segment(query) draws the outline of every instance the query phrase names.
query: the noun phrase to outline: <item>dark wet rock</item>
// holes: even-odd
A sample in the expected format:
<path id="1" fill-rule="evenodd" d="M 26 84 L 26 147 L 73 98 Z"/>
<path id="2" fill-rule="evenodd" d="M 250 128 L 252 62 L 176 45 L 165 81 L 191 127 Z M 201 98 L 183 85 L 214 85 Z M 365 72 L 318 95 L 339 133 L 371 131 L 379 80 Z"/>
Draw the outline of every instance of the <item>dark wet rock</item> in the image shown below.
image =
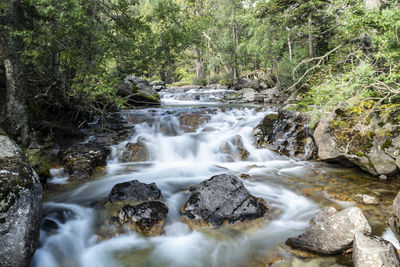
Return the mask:
<path id="1" fill-rule="evenodd" d="M 234 81 L 234 87 L 237 91 L 238 90 L 245 88 L 250 88 L 258 90 L 260 90 L 274 87 L 276 83 L 276 81 L 270 69 L 267 70 L 259 70 L 249 73 L 243 75 Z"/>
<path id="2" fill-rule="evenodd" d="M 400 192 L 399 192 L 394 201 L 392 207 L 392 216 L 389 221 L 389 223 L 390 227 L 397 238 L 400 242 Z"/>
<path id="3" fill-rule="evenodd" d="M 139 77 L 133 76 L 135 75 L 131 75 L 126 77 L 122 83 L 118 87 L 118 95 L 126 99 L 127 99 L 129 105 L 137 106 L 152 105 L 159 105 L 160 101 L 158 93 L 148 81 Z"/>
<path id="4" fill-rule="evenodd" d="M 222 145 L 220 147 L 220 151 L 230 156 L 232 161 L 236 159 L 239 160 L 244 160 L 248 158 L 249 154 L 249 153 L 244 146 L 240 135 L 236 135 L 236 136 L 232 138 L 228 141 Z"/>
<path id="5" fill-rule="evenodd" d="M 369 117 L 362 120 L 356 119 L 347 111 L 339 109 L 331 113 L 320 121 L 314 133 L 314 137 L 318 148 L 318 157 L 322 160 L 338 162 L 345 165 L 355 165 L 375 176 L 384 175 L 392 175 L 399 171 L 400 153 L 400 140 L 398 128 L 395 123 L 386 118 L 381 117 L 378 113 L 372 113 Z"/>
<path id="6" fill-rule="evenodd" d="M 42 201 L 42 188 L 38 176 L 29 164 L 26 156 L 20 148 L 11 140 L 6 136 L 0 134 L 0 238 L 1 247 L 0 252 L 0 266 L 10 267 L 19 266 L 27 266 L 29 263 L 38 245 L 38 241 L 40 229 L 41 203 Z"/>
<path id="7" fill-rule="evenodd" d="M 313 138 L 312 131 L 308 124 L 310 120 L 306 114 L 298 112 L 284 110 L 280 110 L 277 114 L 273 113 L 267 115 L 255 129 L 254 133 L 256 140 L 257 147 L 262 147 L 270 149 L 284 155 L 297 158 L 301 160 L 307 160 L 314 159 L 318 151 Z"/>
<path id="8" fill-rule="evenodd" d="M 204 224 L 221 225 L 225 223 L 234 223 L 240 221 L 245 221 L 259 218 L 263 218 L 268 211 L 265 201 L 261 198 L 257 198 L 250 194 L 243 184 L 241 180 L 232 175 L 224 174 L 214 176 L 196 186 L 189 189 L 191 194 L 189 199 L 182 208 L 181 212 L 189 222 Z"/>
<path id="9" fill-rule="evenodd" d="M 118 184 L 113 187 L 108 197 L 109 202 L 123 201 L 121 202 L 128 201 L 134 202 L 139 201 L 157 200 L 163 198 L 160 190 L 155 183 L 148 184 L 142 183 L 136 179 L 132 181 Z"/>
<path id="10" fill-rule="evenodd" d="M 58 224 L 54 220 L 47 218 L 42 221 L 41 226 L 42 229 L 47 232 L 54 232 L 59 228 Z"/>
<path id="11" fill-rule="evenodd" d="M 138 140 L 138 142 L 136 143 L 128 143 L 125 147 L 125 149 L 119 159 L 122 162 L 141 162 L 149 160 L 149 151 L 146 145 L 142 140 Z"/>
<path id="12" fill-rule="evenodd" d="M 210 119 L 210 115 L 209 115 L 205 113 L 207 112 L 199 110 L 201 111 L 196 111 L 189 113 L 183 113 L 179 115 L 178 119 L 181 126 L 184 130 L 184 131 L 188 133 L 195 132 L 199 127 Z"/>
<path id="13" fill-rule="evenodd" d="M 66 170 L 71 180 L 72 179 L 84 179 L 88 178 L 93 174 L 96 167 L 102 166 L 106 166 L 106 158 L 109 153 L 109 149 L 96 142 L 92 143 L 84 144 L 77 144 L 72 146 L 65 150 L 60 153 L 60 158 L 63 163 Z"/>
<path id="14" fill-rule="evenodd" d="M 373 236 L 365 236 L 364 234 L 357 232 L 355 235 L 353 246 L 353 251 L 352 255 L 353 261 L 355 267 L 391 267 L 400 266 L 400 262 L 398 253 L 394 246 L 389 242 L 379 237 Z"/>
<path id="15" fill-rule="evenodd" d="M 91 136 L 94 141 L 84 143 L 94 143 L 94 145 L 100 145 L 106 147 L 117 144 L 124 140 L 128 139 L 132 134 L 133 129 L 135 124 L 129 121 L 122 114 L 114 112 L 116 113 L 107 113 L 104 117 L 95 119 L 94 122 L 88 123 L 88 128 L 84 129 L 86 137 L 88 140 Z"/>
<path id="16" fill-rule="evenodd" d="M 326 255 L 332 255 L 340 253 L 349 248 L 353 242 L 355 233 L 358 232 L 365 234 L 371 234 L 371 228 L 361 210 L 356 207 L 351 207 L 323 219 L 311 226 L 306 232 L 295 238 L 289 238 L 285 243 L 293 248 L 306 250 Z"/>
<path id="17" fill-rule="evenodd" d="M 161 234 L 163 229 L 164 222 L 167 216 L 168 210 L 167 206 L 161 202 L 157 201 L 150 201 L 135 206 L 125 205 L 122 209 L 118 211 L 115 217 L 118 223 L 122 224 L 128 227 L 129 229 L 148 236 L 156 236 Z"/>

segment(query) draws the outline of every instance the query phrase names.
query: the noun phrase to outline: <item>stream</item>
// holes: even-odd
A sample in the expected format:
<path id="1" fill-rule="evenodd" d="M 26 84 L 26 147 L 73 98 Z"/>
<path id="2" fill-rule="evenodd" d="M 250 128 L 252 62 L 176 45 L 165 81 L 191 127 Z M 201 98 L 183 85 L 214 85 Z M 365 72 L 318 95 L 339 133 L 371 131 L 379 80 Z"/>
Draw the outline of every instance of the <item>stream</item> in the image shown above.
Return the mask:
<path id="1" fill-rule="evenodd" d="M 119 266 L 344 266 L 347 262 L 341 257 L 305 257 L 296 255 L 284 244 L 287 238 L 299 235 L 309 226 L 310 219 L 323 207 L 333 206 L 339 209 L 356 205 L 360 207 L 371 224 L 374 233 L 394 242 L 395 238 L 386 225 L 391 213 L 390 206 L 400 187 L 392 181 L 380 181 L 358 170 L 324 163 L 300 161 L 279 155 L 267 149 L 255 148 L 253 130 L 267 114 L 276 111 L 273 107 L 260 106 L 248 104 L 225 104 L 218 101 L 228 92 L 224 89 L 179 91 L 170 89 L 160 93 L 163 103 L 161 107 L 125 111 L 122 116 L 135 124 L 134 132 L 130 138 L 113 147 L 106 166 L 93 179 L 84 181 L 69 181 L 61 170 L 52 170 L 53 177 L 43 204 L 43 221 L 50 217 L 58 226 L 50 228 L 43 223 L 40 235 L 40 248 L 36 251 L 30 267 L 59 267 L 80 266 L 84 267 Z M 254 196 L 263 198 L 273 210 L 265 220 L 215 228 L 191 229 L 181 220 L 180 209 L 188 199 L 187 188 L 221 173 L 232 174 L 242 178 L 244 185 Z M 157 237 L 145 237 L 133 232 L 104 240 L 97 235 L 99 229 L 107 218 L 103 210 L 92 203 L 106 198 L 115 184 L 135 180 L 147 183 L 156 183 L 163 195 L 163 201 L 169 208 L 164 234 Z M 118 160 L 127 142 L 136 142 L 140 138 L 150 151 L 150 160 L 146 162 L 122 163 Z M 222 146 L 239 135 L 249 155 L 244 161 L 222 150 Z M 381 203 L 377 206 L 369 206 L 356 203 L 352 199 L 357 192 L 377 197 Z M 181 114 L 191 114 L 202 118 L 199 128 L 182 125 Z"/>

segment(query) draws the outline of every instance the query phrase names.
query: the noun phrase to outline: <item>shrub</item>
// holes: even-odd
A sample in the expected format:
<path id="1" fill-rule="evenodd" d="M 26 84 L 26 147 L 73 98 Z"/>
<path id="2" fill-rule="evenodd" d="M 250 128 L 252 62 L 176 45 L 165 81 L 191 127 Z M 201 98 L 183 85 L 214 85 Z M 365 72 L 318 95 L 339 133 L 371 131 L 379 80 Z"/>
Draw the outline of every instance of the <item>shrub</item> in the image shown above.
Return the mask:
<path id="1" fill-rule="evenodd" d="M 193 79 L 192 82 L 194 85 L 199 85 L 203 86 L 207 85 L 207 79 L 205 78 L 197 78 L 197 77 Z"/>
<path id="2" fill-rule="evenodd" d="M 213 74 L 215 75 L 211 75 L 209 78 L 208 76 L 208 84 L 217 84 L 219 83 L 221 79 L 220 75 L 216 74 Z"/>

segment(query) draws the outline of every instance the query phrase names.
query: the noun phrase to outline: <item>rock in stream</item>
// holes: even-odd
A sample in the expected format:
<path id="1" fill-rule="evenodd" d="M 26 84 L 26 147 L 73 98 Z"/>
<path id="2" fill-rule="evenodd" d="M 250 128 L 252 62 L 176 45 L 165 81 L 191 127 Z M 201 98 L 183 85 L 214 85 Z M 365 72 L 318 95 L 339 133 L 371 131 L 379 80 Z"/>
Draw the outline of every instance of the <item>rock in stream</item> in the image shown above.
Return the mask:
<path id="1" fill-rule="evenodd" d="M 189 199 L 181 210 L 182 214 L 191 222 L 203 224 L 221 225 L 225 223 L 234 223 L 240 221 L 245 221 L 264 217 L 268 210 L 265 202 L 262 198 L 257 198 L 250 194 L 240 179 L 232 175 L 224 174 L 220 174 L 212 177 L 196 186 L 189 189 L 191 194 Z"/>
<path id="2" fill-rule="evenodd" d="M 394 246 L 389 242 L 379 237 L 373 236 L 366 236 L 362 233 L 356 232 L 353 245 L 353 255 L 352 253 L 353 262 L 355 267 L 396 267 L 400 266 L 400 262 L 398 253 Z"/>
<path id="3" fill-rule="evenodd" d="M 133 181 L 118 184 L 113 187 L 107 199 L 111 202 L 127 202 L 125 201 L 131 202 L 144 201 L 161 199 L 162 195 L 160 190 L 155 183 L 149 184 L 142 183 L 137 180 L 131 180 Z"/>
<path id="4" fill-rule="evenodd" d="M 316 215 L 320 217 L 306 232 L 295 238 L 289 238 L 285 243 L 293 248 L 307 250 L 326 255 L 332 255 L 337 254 L 351 247 L 356 232 L 359 232 L 363 234 L 371 234 L 371 228 L 361 210 L 355 206 L 330 215 L 334 212 L 321 211 L 326 214 L 324 216 Z"/>

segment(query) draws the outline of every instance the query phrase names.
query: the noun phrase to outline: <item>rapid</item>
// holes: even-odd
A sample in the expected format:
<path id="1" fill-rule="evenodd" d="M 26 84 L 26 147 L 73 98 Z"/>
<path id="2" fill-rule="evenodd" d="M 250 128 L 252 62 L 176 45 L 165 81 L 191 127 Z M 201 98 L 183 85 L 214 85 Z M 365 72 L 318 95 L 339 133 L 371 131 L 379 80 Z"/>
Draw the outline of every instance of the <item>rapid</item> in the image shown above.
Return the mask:
<path id="1" fill-rule="evenodd" d="M 344 169 L 333 165 L 301 161 L 278 155 L 270 150 L 257 148 L 254 143 L 253 131 L 267 113 L 276 112 L 273 107 L 239 104 L 226 104 L 218 102 L 226 92 L 222 90 L 192 90 L 186 94 L 172 91 L 161 92 L 163 106 L 159 108 L 150 108 L 126 111 L 121 115 L 136 124 L 130 139 L 112 147 L 106 168 L 93 179 L 79 183 L 70 181 L 62 170 L 52 170 L 55 191 L 48 194 L 43 205 L 43 216 L 39 247 L 30 266 L 51 267 L 80 266 L 84 267 L 119 266 L 261 266 L 265 263 L 294 265 L 297 260 L 284 244 L 286 239 L 302 233 L 307 227 L 311 218 L 324 206 L 333 205 L 340 208 L 355 205 L 352 201 L 334 199 L 331 194 L 340 187 L 347 185 L 349 179 L 354 179 L 357 186 L 364 183 L 374 183 L 372 179 L 352 169 Z M 272 209 L 271 215 L 260 223 L 214 228 L 192 229 L 181 220 L 180 209 L 187 199 L 186 189 L 217 174 L 228 173 L 241 177 L 245 186 L 254 196 L 263 198 Z M 93 203 L 107 197 L 113 186 L 134 179 L 147 183 L 156 183 L 163 195 L 163 201 L 169 208 L 164 234 L 157 237 L 145 237 L 133 232 L 116 236 L 105 240 L 98 236 L 99 229 L 106 219 L 103 212 Z M 123 163 L 118 160 L 127 142 L 136 142 L 140 139 L 145 143 L 149 151 L 150 161 L 133 163 Z M 201 118 L 199 127 L 191 128 L 182 124 L 182 114 Z M 243 146 L 248 152 L 248 156 L 244 161 L 237 156 L 237 148 L 231 141 L 239 137 Z M 385 235 L 389 240 L 393 235 L 386 230 L 386 226 L 372 223 L 376 232 Z M 340 266 L 336 258 L 318 258 L 322 261 Z M 318 191 L 314 189 L 329 182 L 332 188 Z M 221 148 L 227 144 L 233 149 L 228 153 Z M 49 227 L 47 217 L 58 225 Z M 303 188 L 312 188 L 311 194 L 305 194 Z"/>

